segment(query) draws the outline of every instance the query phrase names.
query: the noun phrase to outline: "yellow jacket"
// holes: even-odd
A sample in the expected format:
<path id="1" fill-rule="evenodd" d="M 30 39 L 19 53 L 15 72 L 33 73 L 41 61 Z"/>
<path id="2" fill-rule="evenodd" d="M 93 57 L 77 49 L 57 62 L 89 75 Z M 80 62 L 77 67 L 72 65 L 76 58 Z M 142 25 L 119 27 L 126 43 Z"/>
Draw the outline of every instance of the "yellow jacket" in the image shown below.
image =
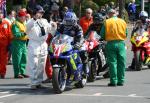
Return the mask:
<path id="1" fill-rule="evenodd" d="M 106 41 L 119 40 L 125 40 L 126 38 L 126 32 L 127 26 L 126 22 L 122 19 L 116 17 L 112 17 L 112 18 L 106 20 L 105 25 L 105 39 Z"/>

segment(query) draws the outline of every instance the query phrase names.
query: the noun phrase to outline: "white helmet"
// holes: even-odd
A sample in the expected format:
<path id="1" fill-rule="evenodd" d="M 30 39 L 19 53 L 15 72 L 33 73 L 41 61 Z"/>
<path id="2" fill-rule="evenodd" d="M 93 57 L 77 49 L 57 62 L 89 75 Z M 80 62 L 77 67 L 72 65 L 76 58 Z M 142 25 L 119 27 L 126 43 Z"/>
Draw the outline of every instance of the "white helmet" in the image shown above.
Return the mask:
<path id="1" fill-rule="evenodd" d="M 148 13 L 145 11 L 141 11 L 139 15 L 140 19 L 142 17 L 148 18 Z"/>

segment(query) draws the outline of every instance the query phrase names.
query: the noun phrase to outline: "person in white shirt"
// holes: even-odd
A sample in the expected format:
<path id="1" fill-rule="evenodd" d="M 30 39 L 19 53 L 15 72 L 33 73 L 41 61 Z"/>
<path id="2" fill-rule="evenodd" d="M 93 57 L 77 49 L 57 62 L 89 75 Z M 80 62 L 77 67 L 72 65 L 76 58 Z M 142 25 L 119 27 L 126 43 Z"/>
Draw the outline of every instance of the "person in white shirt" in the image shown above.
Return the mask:
<path id="1" fill-rule="evenodd" d="M 38 4 L 35 8 L 34 12 L 33 17 L 31 20 L 30 19 L 26 25 L 27 27 L 27 32 L 26 32 L 29 38 L 28 48 L 27 63 L 27 69 L 31 70 L 30 71 L 31 87 L 31 89 L 37 89 L 41 87 L 41 84 L 43 80 L 43 72 L 45 67 L 47 55 L 48 53 L 48 46 L 46 42 L 49 33 L 54 34 L 57 28 L 56 24 L 49 24 L 46 19 L 43 19 L 42 17 L 44 12 L 43 8 L 39 5 Z"/>

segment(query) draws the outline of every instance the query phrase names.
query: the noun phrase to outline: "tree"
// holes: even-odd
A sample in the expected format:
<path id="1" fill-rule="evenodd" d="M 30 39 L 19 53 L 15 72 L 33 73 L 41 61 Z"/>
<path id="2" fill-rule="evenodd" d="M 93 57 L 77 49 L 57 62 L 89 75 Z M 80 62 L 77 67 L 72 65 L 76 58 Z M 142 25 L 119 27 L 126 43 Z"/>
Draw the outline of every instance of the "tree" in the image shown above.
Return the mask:
<path id="1" fill-rule="evenodd" d="M 79 13 L 80 8 L 79 4 L 76 4 L 74 8 L 74 10 L 78 16 L 79 17 L 84 15 L 85 14 L 85 10 L 86 8 L 90 8 L 95 12 L 99 9 L 99 5 L 98 5 L 94 2 L 91 0 L 82 0 L 81 6 L 81 10 Z"/>
<path id="2" fill-rule="evenodd" d="M 100 6 L 104 6 L 105 4 L 109 4 L 108 3 L 113 1 L 114 2 L 118 1 L 116 0 L 92 0 Z"/>

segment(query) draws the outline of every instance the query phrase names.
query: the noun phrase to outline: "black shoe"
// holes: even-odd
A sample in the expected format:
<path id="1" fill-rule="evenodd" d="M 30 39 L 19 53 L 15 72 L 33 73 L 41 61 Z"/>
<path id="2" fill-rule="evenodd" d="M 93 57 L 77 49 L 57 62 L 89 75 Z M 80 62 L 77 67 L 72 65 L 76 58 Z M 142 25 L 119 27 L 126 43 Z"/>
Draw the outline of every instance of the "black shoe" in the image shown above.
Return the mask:
<path id="1" fill-rule="evenodd" d="M 5 76 L 4 75 L 0 75 L 0 79 L 5 79 Z"/>
<path id="2" fill-rule="evenodd" d="M 25 78 L 29 78 L 29 76 L 25 74 L 23 74 L 21 75 Z"/>
<path id="3" fill-rule="evenodd" d="M 128 69 L 133 70 L 135 70 L 134 66 L 130 65 L 129 67 L 128 65 Z"/>
<path id="4" fill-rule="evenodd" d="M 51 83 L 52 81 L 52 79 L 47 78 L 46 80 L 42 81 L 42 83 Z"/>
<path id="5" fill-rule="evenodd" d="M 111 87 L 116 87 L 118 85 L 110 83 L 107 85 Z"/>
<path id="6" fill-rule="evenodd" d="M 42 89 L 46 88 L 40 84 L 38 85 L 31 85 L 30 89 L 33 90 Z"/>
<path id="7" fill-rule="evenodd" d="M 117 86 L 124 86 L 124 84 L 120 83 L 118 83 Z"/>
<path id="8" fill-rule="evenodd" d="M 13 77 L 19 79 L 25 78 L 23 77 L 25 76 L 20 75 Z"/>
<path id="9" fill-rule="evenodd" d="M 10 61 L 12 60 L 8 61 L 7 65 L 12 65 L 12 61 Z"/>

